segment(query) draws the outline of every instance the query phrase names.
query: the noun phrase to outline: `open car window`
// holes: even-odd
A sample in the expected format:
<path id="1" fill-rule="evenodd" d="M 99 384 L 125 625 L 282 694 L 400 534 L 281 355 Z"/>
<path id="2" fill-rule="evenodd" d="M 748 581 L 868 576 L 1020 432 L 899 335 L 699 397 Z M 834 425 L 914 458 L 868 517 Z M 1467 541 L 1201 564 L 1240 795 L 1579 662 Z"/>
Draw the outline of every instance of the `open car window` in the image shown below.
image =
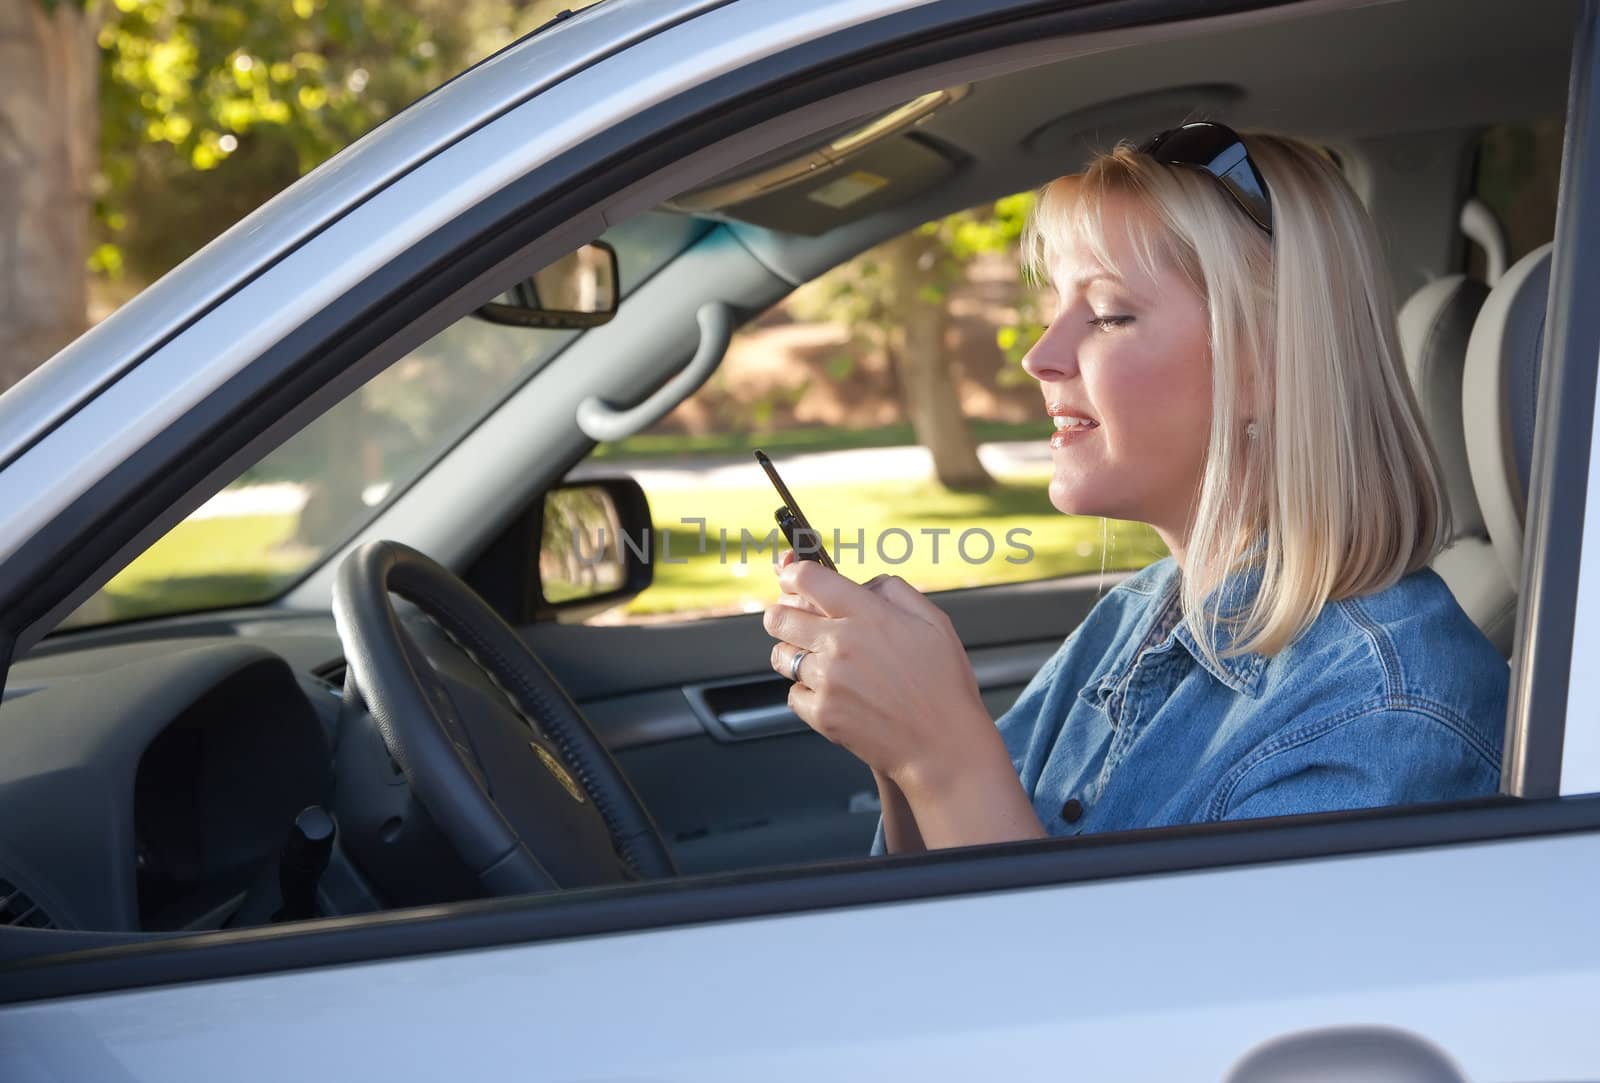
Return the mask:
<path id="1" fill-rule="evenodd" d="M 1052 289 L 1024 282 L 1018 235 L 1035 193 L 1025 190 L 918 225 L 813 278 L 738 329 L 711 379 L 658 422 L 638 434 L 597 446 L 573 477 L 625 474 L 637 479 L 649 499 L 657 558 L 652 585 L 625 603 L 590 618 L 597 623 L 680 621 L 758 611 L 770 602 L 779 538 L 771 521 L 772 487 L 752 457 L 757 448 L 772 454 L 834 563 L 852 580 L 894 573 L 924 593 L 1068 576 L 1115 574 L 1142 567 L 1167 553 L 1157 534 L 1144 524 L 1061 514 L 1049 504 L 1050 424 L 1040 405 L 1037 385 L 1019 366 L 1054 303 Z"/>

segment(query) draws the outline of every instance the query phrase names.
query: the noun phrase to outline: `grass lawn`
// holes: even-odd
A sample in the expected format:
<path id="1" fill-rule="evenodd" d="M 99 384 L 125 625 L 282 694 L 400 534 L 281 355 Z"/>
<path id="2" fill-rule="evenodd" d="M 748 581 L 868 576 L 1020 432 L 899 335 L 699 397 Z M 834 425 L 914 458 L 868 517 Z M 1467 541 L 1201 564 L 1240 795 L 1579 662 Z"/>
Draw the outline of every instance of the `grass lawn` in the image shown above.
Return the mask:
<path id="1" fill-rule="evenodd" d="M 1009 479 L 988 493 L 953 493 L 930 482 L 841 482 L 829 485 L 808 484 L 799 496 L 843 574 L 860 581 L 882 572 L 897 574 L 926 591 L 1140 566 L 1166 553 L 1158 538 L 1144 525 L 1062 516 L 1050 506 L 1042 476 Z M 762 608 L 777 596 L 771 567 L 777 552 L 766 540 L 778 498 L 766 487 L 668 489 L 650 493 L 656 559 L 654 585 L 626 606 L 623 616 L 726 613 Z M 284 546 L 294 527 L 294 515 L 275 514 L 211 518 L 181 523 L 114 578 L 104 590 L 105 607 L 90 620 L 114 620 L 259 602 L 279 593 L 303 570 L 311 554 Z M 707 552 L 698 553 L 698 527 L 681 521 L 688 516 L 707 520 Z M 848 547 L 861 539 L 862 548 L 835 553 L 833 530 Z M 741 528 L 749 532 L 743 561 L 740 552 Z M 963 550 L 957 544 L 964 531 L 983 531 L 968 537 Z M 719 541 L 726 531 L 726 557 Z"/>
<path id="2" fill-rule="evenodd" d="M 272 598 L 296 578 L 315 554 L 284 549 L 282 545 L 291 535 L 297 518 L 293 514 L 259 514 L 183 521 L 109 581 L 102 592 L 107 608 L 95 620 L 117 620 L 250 603 Z"/>
<path id="3" fill-rule="evenodd" d="M 882 572 L 900 575 L 923 592 L 1144 565 L 1167 551 L 1146 525 L 1060 515 L 1049 503 L 1043 476 L 1010 480 L 985 493 L 952 493 L 930 481 L 808 484 L 798 497 L 842 573 L 860 582 Z M 770 487 L 667 490 L 649 494 L 657 534 L 666 529 L 671 563 L 663 559 L 661 537 L 655 538 L 655 584 L 627 606 L 631 614 L 753 610 L 769 604 L 778 592 L 771 568 L 775 552 L 754 547 L 773 526 L 772 513 L 778 502 Z M 707 553 L 698 553 L 698 526 L 681 522 L 690 517 L 706 519 Z M 833 530 L 850 547 L 864 534 L 864 546 L 835 553 Z M 741 527 L 752 539 L 740 561 Z M 957 546 L 963 532 L 976 529 L 984 533 L 969 536 L 964 549 Z M 719 540 L 726 530 L 727 556 L 723 557 Z M 908 536 L 885 533 L 897 527 Z"/>

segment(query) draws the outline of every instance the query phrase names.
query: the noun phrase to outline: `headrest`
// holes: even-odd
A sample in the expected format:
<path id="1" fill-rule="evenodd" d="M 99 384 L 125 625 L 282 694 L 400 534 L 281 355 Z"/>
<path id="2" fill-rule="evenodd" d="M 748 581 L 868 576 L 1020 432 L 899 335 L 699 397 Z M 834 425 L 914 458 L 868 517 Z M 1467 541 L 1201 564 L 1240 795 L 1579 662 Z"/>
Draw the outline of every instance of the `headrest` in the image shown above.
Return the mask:
<path id="1" fill-rule="evenodd" d="M 1468 464 L 1463 427 L 1463 375 L 1468 341 L 1479 311 L 1490 290 L 1484 283 L 1462 275 L 1450 275 L 1422 286 L 1401 308 L 1398 315 L 1399 338 L 1408 374 L 1429 434 L 1438 453 L 1454 518 L 1454 537 L 1477 536 L 1483 534 L 1483 521 Z"/>
<path id="2" fill-rule="evenodd" d="M 1520 588 L 1523 532 L 1545 324 L 1551 245 L 1547 243 L 1519 259 L 1490 291 L 1471 334 L 1467 350 L 1463 392 L 1463 413 L 1470 472 L 1487 531 L 1510 582 Z"/>

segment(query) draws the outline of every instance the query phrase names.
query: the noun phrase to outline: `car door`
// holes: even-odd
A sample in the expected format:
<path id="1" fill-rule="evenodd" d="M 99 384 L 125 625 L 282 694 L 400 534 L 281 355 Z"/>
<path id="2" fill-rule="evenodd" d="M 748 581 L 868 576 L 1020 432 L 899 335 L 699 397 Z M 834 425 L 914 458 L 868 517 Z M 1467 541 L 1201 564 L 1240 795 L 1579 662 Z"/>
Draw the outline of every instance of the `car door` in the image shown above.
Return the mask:
<path id="1" fill-rule="evenodd" d="M 1147 831 L 427 908 L 390 914 L 74 950 L 74 944 L 0 973 L 0 1059 L 12 1079 L 507 1078 L 597 1079 L 902 1078 L 1308 1078 L 1316 1071 L 1423 1079 L 1583 1078 L 1600 1066 L 1590 1007 L 1600 995 L 1600 920 L 1582 881 L 1600 858 L 1600 803 L 1592 796 L 1594 704 L 1571 662 L 1597 618 L 1580 572 L 1589 524 L 1573 497 L 1600 483 L 1590 461 L 1600 315 L 1575 301 L 1600 281 L 1599 203 L 1588 190 L 1600 150 L 1600 104 L 1590 68 L 1600 27 L 1590 3 L 1579 30 L 1553 288 L 1540 457 L 1529 505 L 1533 529 L 1512 721 L 1520 758 L 1506 798 L 1443 808 L 1388 810 Z M 348 387 L 395 337 L 470 275 L 431 274 L 436 294 L 415 286 L 443 260 L 436 245 L 493 264 L 478 231 L 435 229 L 408 247 L 382 227 L 409 206 L 405 228 L 424 230 L 440 168 L 469 169 L 535 127 L 513 111 L 481 140 L 401 179 L 223 302 L 64 419 L 0 472 L 0 486 L 27 506 L 9 505 L 3 627 L 14 643 L 67 607 L 110 564 L 273 427 L 304 420 L 327 380 Z M 1114 5 L 842 4 L 797 14 L 792 5 L 743 0 L 687 21 L 558 85 L 572 116 L 683 58 L 690 43 L 737 51 L 758 91 L 772 87 L 795 48 L 828 79 L 860 60 L 933 65 L 914 51 L 935 40 L 957 57 L 998 63 L 984 51 L 1136 19 Z M 215 360 L 239 365 L 234 380 L 170 391 L 159 380 L 243 325 L 261 332 Z M 261 305 L 288 280 L 313 293 L 312 313 L 280 342 Z M 985 620 L 962 621 L 969 646 L 1046 643 L 1065 627 L 1056 615 L 985 641 Z M 373 323 L 373 297 L 339 307 L 329 300 L 340 290 L 415 291 L 412 315 Z M 143 445 L 129 425 L 95 434 L 132 401 L 170 413 Z M 334 257 L 371 237 L 396 265 L 368 275 Z M 550 229 L 599 200 L 577 206 L 541 203 L 529 229 Z M 1203 11 L 1170 4 L 1136 17 L 1160 20 Z M 1565 549 L 1549 540 L 1558 525 L 1586 539 Z M 619 123 L 602 123 L 592 141 L 618 136 Z"/>

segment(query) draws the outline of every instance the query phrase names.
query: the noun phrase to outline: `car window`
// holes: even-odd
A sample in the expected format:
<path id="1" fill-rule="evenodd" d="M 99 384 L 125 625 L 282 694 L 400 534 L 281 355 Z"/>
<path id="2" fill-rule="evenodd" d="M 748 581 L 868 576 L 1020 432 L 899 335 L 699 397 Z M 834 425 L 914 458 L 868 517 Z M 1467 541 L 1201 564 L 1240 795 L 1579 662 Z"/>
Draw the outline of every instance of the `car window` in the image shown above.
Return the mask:
<path id="1" fill-rule="evenodd" d="M 509 394 L 556 356 L 580 332 L 507 326 L 468 316 L 453 324 L 366 383 L 247 470 L 150 547 L 61 623 L 62 628 L 262 602 L 277 596 L 356 532 Z M 710 227 L 706 222 L 683 216 L 651 213 L 635 217 L 603 235 L 617 250 L 623 298 Z"/>
<path id="2" fill-rule="evenodd" d="M 804 285 L 740 329 L 709 382 L 650 430 L 596 449 L 591 464 L 633 474 L 649 497 L 657 540 L 654 584 L 626 605 L 592 619 L 604 623 L 703 617 L 759 610 L 771 601 L 771 563 L 781 547 L 772 516 L 779 500 L 751 456 L 756 447 L 768 451 L 839 570 L 860 581 L 882 572 L 899 575 L 926 592 L 1143 566 L 1166 553 L 1154 531 L 1144 525 L 1059 514 L 1049 502 L 1050 431 L 1037 385 L 1019 366 L 1052 302 L 1049 287 L 1025 283 L 1020 272 L 1018 234 L 1033 197 L 1031 190 L 965 210 L 894 237 Z"/>

